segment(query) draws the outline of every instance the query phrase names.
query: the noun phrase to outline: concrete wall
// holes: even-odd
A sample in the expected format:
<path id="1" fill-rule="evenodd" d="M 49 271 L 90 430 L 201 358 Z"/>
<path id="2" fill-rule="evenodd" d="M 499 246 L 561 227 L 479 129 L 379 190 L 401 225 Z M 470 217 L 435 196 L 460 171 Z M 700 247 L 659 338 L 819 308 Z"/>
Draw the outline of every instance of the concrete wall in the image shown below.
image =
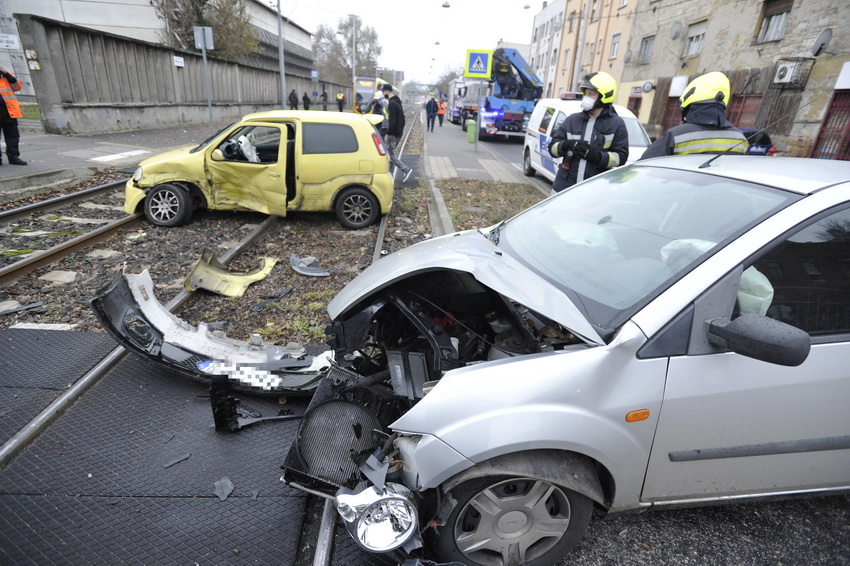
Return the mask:
<path id="1" fill-rule="evenodd" d="M 45 132 L 61 134 L 105 132 L 157 127 L 176 124 L 208 121 L 209 113 L 205 89 L 203 59 L 198 53 L 180 51 L 31 15 L 16 14 L 23 49 L 37 52 L 39 70 L 31 72 L 31 80 L 44 121 Z M 279 72 L 227 62 L 207 56 L 212 93 L 213 120 L 233 119 L 250 112 L 279 108 L 280 94 Z M 297 92 L 313 91 L 311 81 L 304 77 L 290 77 L 287 69 L 287 89 L 295 88 Z"/>

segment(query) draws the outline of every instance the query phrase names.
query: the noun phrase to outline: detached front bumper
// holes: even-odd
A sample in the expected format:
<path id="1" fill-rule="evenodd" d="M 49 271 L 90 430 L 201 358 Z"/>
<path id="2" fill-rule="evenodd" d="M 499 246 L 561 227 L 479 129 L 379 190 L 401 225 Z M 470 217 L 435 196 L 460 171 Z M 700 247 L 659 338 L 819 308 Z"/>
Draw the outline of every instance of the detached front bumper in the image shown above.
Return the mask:
<path id="1" fill-rule="evenodd" d="M 222 333 L 210 330 L 204 322 L 195 327 L 174 316 L 156 300 L 152 281 L 148 271 L 138 274 L 118 274 L 110 284 L 99 290 L 90 302 L 95 315 L 106 331 L 123 346 L 172 370 L 199 381 L 208 381 L 212 375 L 226 375 L 235 389 L 245 392 L 280 395 L 311 395 L 330 363 L 329 357 L 311 357 L 298 345 L 279 346 L 264 344 L 261 338 L 255 335 L 249 342 L 229 339 Z"/>

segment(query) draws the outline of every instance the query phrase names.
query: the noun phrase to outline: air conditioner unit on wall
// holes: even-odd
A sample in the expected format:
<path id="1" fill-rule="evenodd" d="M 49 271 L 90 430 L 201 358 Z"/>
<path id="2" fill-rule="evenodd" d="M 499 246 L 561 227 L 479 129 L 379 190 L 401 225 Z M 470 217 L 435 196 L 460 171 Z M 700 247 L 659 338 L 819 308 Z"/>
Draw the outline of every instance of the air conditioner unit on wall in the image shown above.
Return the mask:
<path id="1" fill-rule="evenodd" d="M 794 80 L 797 63 L 796 61 L 778 61 L 773 82 L 777 84 L 783 84 L 792 83 Z"/>

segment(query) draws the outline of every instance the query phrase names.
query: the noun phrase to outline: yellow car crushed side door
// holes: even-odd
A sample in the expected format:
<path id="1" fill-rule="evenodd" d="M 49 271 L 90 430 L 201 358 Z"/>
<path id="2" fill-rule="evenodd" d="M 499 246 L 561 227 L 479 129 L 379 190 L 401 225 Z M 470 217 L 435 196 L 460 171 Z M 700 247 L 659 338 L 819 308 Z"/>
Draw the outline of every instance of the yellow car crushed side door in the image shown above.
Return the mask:
<path id="1" fill-rule="evenodd" d="M 255 124 L 235 128 L 218 144 L 209 148 L 206 161 L 208 180 L 211 191 L 209 198 L 209 207 L 213 209 L 225 209 L 244 208 L 272 215 L 286 216 L 287 202 L 286 172 L 287 164 L 286 150 L 281 150 L 281 139 L 286 140 L 287 124 Z"/>

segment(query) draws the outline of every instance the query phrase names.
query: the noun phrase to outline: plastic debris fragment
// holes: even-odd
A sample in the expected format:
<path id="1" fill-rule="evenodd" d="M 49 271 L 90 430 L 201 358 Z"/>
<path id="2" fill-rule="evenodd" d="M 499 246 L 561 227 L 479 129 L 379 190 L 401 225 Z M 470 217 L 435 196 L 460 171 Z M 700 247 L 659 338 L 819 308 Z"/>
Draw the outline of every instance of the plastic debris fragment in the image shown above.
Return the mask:
<path id="1" fill-rule="evenodd" d="M 292 291 L 292 287 L 285 287 L 276 293 L 272 296 L 256 304 L 249 307 L 249 310 L 255 312 L 259 312 L 263 310 L 266 306 L 276 301 L 285 296 Z"/>
<path id="2" fill-rule="evenodd" d="M 204 289 L 219 294 L 232 297 L 241 297 L 249 284 L 263 279 L 270 273 L 276 262 L 276 258 L 262 257 L 259 266 L 250 270 L 239 270 L 231 268 L 223 264 L 216 258 L 212 249 L 204 248 L 201 257 L 184 283 L 184 288 L 189 291 L 194 291 L 198 289 Z"/>
<path id="3" fill-rule="evenodd" d="M 214 492 L 216 496 L 218 496 L 220 500 L 224 501 L 234 491 L 235 487 L 229 478 L 226 477 L 214 482 L 215 490 Z"/>
<path id="4" fill-rule="evenodd" d="M 179 463 L 188 459 L 191 455 L 191 453 L 187 453 L 165 464 L 164 467 L 167 468 L 171 467 Z"/>
<path id="5" fill-rule="evenodd" d="M 295 254 L 290 255 L 290 264 L 295 271 L 301 274 L 311 276 L 325 277 L 331 275 L 328 271 L 320 267 L 317 259 L 313 256 L 308 256 L 304 258 L 301 258 Z"/>

